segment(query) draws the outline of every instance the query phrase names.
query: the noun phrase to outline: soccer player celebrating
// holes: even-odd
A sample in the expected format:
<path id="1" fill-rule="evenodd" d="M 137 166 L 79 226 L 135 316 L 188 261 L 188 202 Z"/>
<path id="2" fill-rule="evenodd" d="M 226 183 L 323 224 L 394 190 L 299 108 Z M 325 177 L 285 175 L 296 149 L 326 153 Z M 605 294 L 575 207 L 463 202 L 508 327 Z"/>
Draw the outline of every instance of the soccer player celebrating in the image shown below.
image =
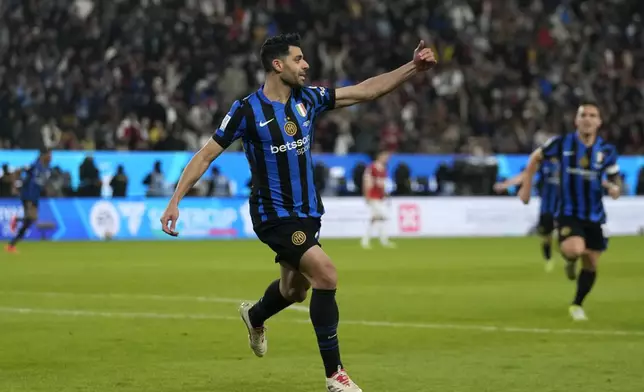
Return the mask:
<path id="1" fill-rule="evenodd" d="M 607 189 L 610 196 L 615 200 L 620 196 L 622 187 L 616 148 L 603 140 L 597 134 L 601 121 L 600 112 L 597 105 L 589 103 L 580 105 L 575 120 L 577 131 L 566 135 L 552 138 L 531 155 L 519 193 L 520 199 L 527 204 L 530 198 L 532 178 L 542 160 L 557 159 L 560 164 L 559 178 L 560 182 L 559 202 L 555 214 L 557 222 L 561 253 L 566 260 L 566 272 L 570 280 L 577 278 L 575 264 L 578 259 L 582 258 L 582 268 L 577 280 L 577 288 L 575 297 L 569 309 L 570 316 L 577 321 L 588 320 L 582 305 L 584 300 L 595 282 L 600 255 L 607 249 L 608 242 L 603 232 L 602 226 L 606 221 L 606 215 L 602 200 L 603 188 Z M 604 174 L 608 177 L 608 181 L 603 181 Z"/>
<path id="2" fill-rule="evenodd" d="M 387 214 L 385 202 L 385 182 L 387 177 L 386 168 L 387 163 L 390 157 L 390 153 L 385 151 L 378 154 L 376 160 L 367 167 L 363 175 L 363 193 L 367 203 L 371 211 L 371 218 L 364 236 L 361 242 L 362 247 L 366 249 L 370 249 L 370 241 L 373 231 L 377 231 L 379 235 L 382 246 L 391 248 L 396 246 L 388 238 L 386 225 L 387 219 Z"/>
<path id="3" fill-rule="evenodd" d="M 24 218 L 12 217 L 10 224 L 11 231 L 17 234 L 4 249 L 8 252 L 13 253 L 17 252 L 16 246 L 19 241 L 23 239 L 27 231 L 38 218 L 38 212 L 39 200 L 43 189 L 51 173 L 50 165 L 51 159 L 51 152 L 48 150 L 43 150 L 36 161 L 24 171 L 20 196 L 22 202 L 24 213 Z M 21 221 L 20 229 L 18 231 L 18 225 Z"/>
<path id="4" fill-rule="evenodd" d="M 311 149 L 315 120 L 324 112 L 376 99 L 390 92 L 420 72 L 431 69 L 436 63 L 433 52 L 421 42 L 415 50 L 411 61 L 392 71 L 366 80 L 356 85 L 341 88 L 307 87 L 305 81 L 309 67 L 300 47 L 299 34 L 286 34 L 267 39 L 261 49 L 260 57 L 266 73 L 265 84 L 252 94 L 235 102 L 210 141 L 194 156 L 184 170 L 173 196 L 161 219 L 163 232 L 174 236 L 178 235 L 176 226 L 179 215 L 179 202 L 219 155 L 235 140 L 241 138 L 252 173 L 250 207 L 254 230 L 260 240 L 268 245 L 276 254 L 275 261 L 280 264 L 281 277 L 270 284 L 261 299 L 255 304 L 242 303 L 240 307 L 241 318 L 248 330 L 250 348 L 259 357 L 266 355 L 267 343 L 264 324 L 269 318 L 296 302 L 303 302 L 311 286 L 310 316 L 325 369 L 327 390 L 333 392 L 357 392 L 361 390 L 348 376 L 341 360 L 338 336 L 339 311 L 336 301 L 337 272 L 329 256 L 321 249 L 318 238 L 324 207 L 314 185 Z"/>
<path id="5" fill-rule="evenodd" d="M 547 272 L 551 272 L 555 265 L 551 260 L 551 251 L 552 235 L 555 227 L 554 216 L 557 206 L 559 191 L 559 164 L 556 157 L 543 161 L 539 167 L 539 181 L 538 185 L 541 202 L 540 205 L 540 214 L 538 224 L 538 232 L 542 239 L 542 255 L 546 261 L 545 268 Z M 522 184 L 525 175 L 525 171 L 512 178 L 500 183 L 494 184 L 494 190 L 498 193 L 505 191 L 511 186 Z"/>

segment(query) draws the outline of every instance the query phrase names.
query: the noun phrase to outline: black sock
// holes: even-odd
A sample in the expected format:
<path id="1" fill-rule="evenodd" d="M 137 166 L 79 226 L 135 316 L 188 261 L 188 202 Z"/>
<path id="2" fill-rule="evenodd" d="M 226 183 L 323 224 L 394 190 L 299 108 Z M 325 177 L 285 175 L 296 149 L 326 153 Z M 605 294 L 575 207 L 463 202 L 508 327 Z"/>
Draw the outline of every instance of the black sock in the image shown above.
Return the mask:
<path id="1" fill-rule="evenodd" d="M 542 253 L 545 260 L 548 261 L 551 259 L 551 244 L 549 240 L 544 240 L 542 244 Z"/>
<path id="2" fill-rule="evenodd" d="M 310 317 L 315 330 L 320 352 L 324 363 L 327 378 L 332 376 L 342 365 L 340 357 L 339 342 L 337 334 L 337 330 L 339 319 L 339 312 L 335 297 L 336 290 L 313 289 L 310 305 Z"/>
<path id="3" fill-rule="evenodd" d="M 10 244 L 11 246 L 15 246 L 20 240 L 22 240 L 28 229 L 32 224 L 34 220 L 28 219 L 24 219 L 20 229 L 15 237 L 11 240 Z"/>
<path id="4" fill-rule="evenodd" d="M 256 328 L 262 326 L 266 320 L 294 303 L 284 298 L 280 291 L 279 286 L 280 281 L 279 279 L 272 282 L 267 288 L 263 296 L 249 311 L 249 316 L 252 326 Z"/>
<path id="5" fill-rule="evenodd" d="M 572 303 L 575 305 L 581 306 L 584 300 L 587 295 L 591 290 L 594 284 L 596 277 L 596 271 L 590 271 L 583 268 L 577 280 L 577 290 L 574 302 Z"/>

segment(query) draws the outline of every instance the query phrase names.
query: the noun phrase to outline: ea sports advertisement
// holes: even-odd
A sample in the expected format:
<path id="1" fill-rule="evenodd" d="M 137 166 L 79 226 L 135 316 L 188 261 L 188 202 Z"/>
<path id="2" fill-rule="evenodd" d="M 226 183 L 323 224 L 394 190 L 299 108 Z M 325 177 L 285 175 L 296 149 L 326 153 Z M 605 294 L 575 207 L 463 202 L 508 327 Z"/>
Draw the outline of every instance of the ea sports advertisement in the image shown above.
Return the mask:
<path id="1" fill-rule="evenodd" d="M 46 237 L 53 240 L 88 240 L 111 239 L 164 240 L 173 238 L 161 232 L 160 218 L 167 204 L 167 199 L 155 199 L 151 198 L 138 200 L 118 199 L 45 199 L 40 202 L 38 222 L 51 222 L 55 227 Z M 182 201 L 178 226 L 181 238 L 190 239 L 222 239 L 254 237 L 247 199 L 186 198 Z M 0 199 L 0 239 L 9 239 L 12 235 L 9 226 L 10 218 L 14 215 L 23 216 L 22 206 L 18 200 Z M 27 234 L 27 239 L 41 238 L 41 231 L 34 227 Z"/>
<path id="2" fill-rule="evenodd" d="M 179 238 L 170 237 L 161 231 L 160 218 L 167 204 L 167 198 L 129 199 L 73 199 L 45 199 L 41 201 L 38 222 L 51 224 L 52 228 L 43 232 L 35 226 L 27 232 L 26 240 L 41 239 L 43 235 L 50 240 L 62 241 L 71 240 L 173 240 L 196 239 L 241 239 L 256 238 L 249 213 L 248 201 L 244 198 L 187 198 L 182 201 L 178 226 Z M 526 207 L 517 198 L 505 197 L 448 197 L 442 198 L 402 197 L 390 199 L 386 204 L 389 233 L 394 237 L 525 236 L 532 232 L 538 220 L 539 200 L 535 199 Z M 364 234 L 370 219 L 370 210 L 362 197 L 324 198 L 326 210 L 320 234 L 322 238 L 359 238 Z M 607 234 L 620 235 L 633 235 L 644 234 L 644 197 L 625 197 L 618 200 L 605 199 L 608 221 L 604 228 Z M 9 227 L 11 216 L 23 216 L 22 206 L 17 199 L 0 199 L 0 240 L 6 240 L 14 236 Z"/>

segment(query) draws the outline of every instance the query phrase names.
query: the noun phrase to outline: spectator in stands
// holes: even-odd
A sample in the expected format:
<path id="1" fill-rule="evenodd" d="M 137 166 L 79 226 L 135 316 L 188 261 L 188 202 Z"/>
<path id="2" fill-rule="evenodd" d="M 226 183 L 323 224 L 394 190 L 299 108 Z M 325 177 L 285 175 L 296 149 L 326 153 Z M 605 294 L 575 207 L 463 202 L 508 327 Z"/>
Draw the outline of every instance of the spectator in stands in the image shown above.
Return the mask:
<path id="1" fill-rule="evenodd" d="M 78 191 L 78 196 L 83 197 L 100 197 L 102 184 L 100 177 L 99 171 L 94 162 L 93 157 L 87 156 L 79 168 L 80 185 Z"/>
<path id="2" fill-rule="evenodd" d="M 407 60 L 407 54 L 395 49 L 407 47 L 419 36 L 431 45 L 439 57 L 439 66 L 432 75 L 423 75 L 401 90 L 377 101 L 341 111 L 341 116 L 330 115 L 317 124 L 315 151 L 370 151 L 380 145 L 403 152 L 457 153 L 471 150 L 474 143 L 487 153 L 528 153 L 547 135 L 555 135 L 573 128 L 571 114 L 581 98 L 599 102 L 606 125 L 601 134 L 624 154 L 644 154 L 644 40 L 644 2 L 631 0 L 589 1 L 517 0 L 484 0 L 432 2 L 427 0 L 275 1 L 134 1 L 80 2 L 84 7 L 59 7 L 56 0 L 4 2 L 0 20 L 0 48 L 3 73 L 0 79 L 0 148 L 37 148 L 52 142 L 41 134 L 43 121 L 56 115 L 61 133 L 60 148 L 194 149 L 201 144 L 225 115 L 221 111 L 264 78 L 256 53 L 268 34 L 296 29 L 304 33 L 303 48 L 311 65 L 311 84 L 340 86 L 364 79 L 379 69 L 390 69 Z M 147 117 L 153 129 L 143 123 Z"/>
<path id="3" fill-rule="evenodd" d="M 636 194 L 639 195 L 644 195 L 644 167 L 643 165 L 639 172 L 638 178 L 638 182 L 636 190 Z"/>
<path id="4" fill-rule="evenodd" d="M 2 175 L 0 178 L 0 197 L 5 197 L 7 198 L 13 196 L 12 190 L 14 186 L 14 175 L 10 170 L 8 164 L 2 164 Z"/>
<path id="5" fill-rule="evenodd" d="M 65 180 L 64 175 L 60 167 L 53 167 L 51 175 L 46 184 L 45 189 L 45 193 L 47 197 L 62 197 L 66 196 L 64 188 L 65 186 Z"/>
<path id="6" fill-rule="evenodd" d="M 59 144 L 62 138 L 62 130 L 58 127 L 56 119 L 52 116 L 47 123 L 42 127 L 42 137 L 44 146 L 48 149 L 55 149 L 59 147 Z"/>
<path id="7" fill-rule="evenodd" d="M 211 176 L 208 180 L 208 189 L 207 194 L 208 196 L 223 197 L 230 197 L 232 194 L 232 187 L 229 179 L 222 175 L 218 167 L 214 166 L 211 171 Z"/>
<path id="8" fill-rule="evenodd" d="M 115 174 L 112 178 L 110 182 L 110 186 L 112 189 L 112 197 L 125 197 L 127 194 L 128 178 L 124 171 L 123 165 L 119 165 Z"/>
<path id="9" fill-rule="evenodd" d="M 153 171 L 147 175 L 143 182 L 143 184 L 148 186 L 148 191 L 147 189 L 146 195 L 152 197 L 158 197 L 165 196 L 166 192 L 166 184 L 161 165 L 161 161 L 156 161 L 154 165 Z"/>

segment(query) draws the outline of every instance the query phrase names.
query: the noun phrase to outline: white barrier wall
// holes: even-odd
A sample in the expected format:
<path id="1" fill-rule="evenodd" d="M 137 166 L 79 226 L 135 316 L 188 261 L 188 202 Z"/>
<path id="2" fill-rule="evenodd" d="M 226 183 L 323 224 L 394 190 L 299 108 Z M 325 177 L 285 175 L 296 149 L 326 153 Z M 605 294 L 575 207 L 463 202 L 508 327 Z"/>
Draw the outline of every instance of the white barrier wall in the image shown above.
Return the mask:
<path id="1" fill-rule="evenodd" d="M 535 226 L 539 215 L 539 198 L 533 198 L 528 206 L 522 204 L 516 197 L 406 197 L 404 198 L 391 198 L 388 203 L 389 217 L 389 230 L 392 236 L 401 237 L 445 237 L 474 236 L 524 236 Z M 326 213 L 323 219 L 321 235 L 327 238 L 360 237 L 364 232 L 370 216 L 369 209 L 362 198 L 324 198 Z M 625 197 L 618 200 L 604 199 L 608 220 L 604 230 L 613 235 L 637 235 L 644 227 L 644 197 Z"/>

